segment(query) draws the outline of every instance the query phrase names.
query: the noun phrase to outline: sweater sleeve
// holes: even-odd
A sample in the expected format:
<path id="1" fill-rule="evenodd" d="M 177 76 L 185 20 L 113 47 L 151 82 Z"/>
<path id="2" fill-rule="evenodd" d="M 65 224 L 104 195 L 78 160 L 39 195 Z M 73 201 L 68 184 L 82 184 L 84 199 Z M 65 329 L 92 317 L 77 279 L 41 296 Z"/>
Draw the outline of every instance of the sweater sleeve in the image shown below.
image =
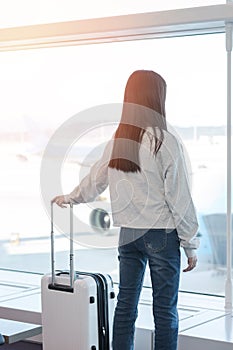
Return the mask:
<path id="1" fill-rule="evenodd" d="M 112 140 L 106 146 L 103 153 L 102 157 L 92 166 L 88 175 L 86 175 L 77 187 L 75 187 L 71 193 L 65 196 L 67 200 L 76 204 L 81 203 L 85 203 L 94 201 L 98 195 L 102 193 L 108 186 L 108 165 L 111 154 L 111 146 Z"/>
<path id="2" fill-rule="evenodd" d="M 195 251 L 199 245 L 199 238 L 197 238 L 198 223 L 195 209 L 190 190 L 188 178 L 188 174 L 185 161 L 182 147 L 175 138 L 175 137 L 171 135 L 171 143 L 165 146 L 164 167 L 165 200 L 172 214 L 177 231 L 181 246 L 184 250 L 187 257 L 191 257 L 195 255 Z"/>

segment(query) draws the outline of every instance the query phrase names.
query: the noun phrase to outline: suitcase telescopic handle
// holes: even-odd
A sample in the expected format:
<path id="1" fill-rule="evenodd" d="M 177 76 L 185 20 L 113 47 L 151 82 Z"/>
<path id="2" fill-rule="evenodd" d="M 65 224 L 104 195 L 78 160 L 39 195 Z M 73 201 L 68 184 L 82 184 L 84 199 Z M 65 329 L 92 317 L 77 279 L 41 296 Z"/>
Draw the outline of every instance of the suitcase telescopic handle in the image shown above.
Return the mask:
<path id="1" fill-rule="evenodd" d="M 73 205 L 71 202 L 69 206 L 70 208 L 70 228 L 69 226 L 70 232 L 70 256 L 69 254 L 70 262 L 70 270 L 69 274 L 70 278 L 70 284 L 67 286 L 56 283 L 55 265 L 55 261 L 54 240 L 55 240 L 54 235 L 54 211 L 53 204 L 51 201 L 51 263 L 52 277 L 52 281 L 50 285 L 49 286 L 50 289 L 55 289 L 65 291 L 73 292 L 74 282 L 75 278 L 74 267 L 74 259 L 73 238 Z"/>

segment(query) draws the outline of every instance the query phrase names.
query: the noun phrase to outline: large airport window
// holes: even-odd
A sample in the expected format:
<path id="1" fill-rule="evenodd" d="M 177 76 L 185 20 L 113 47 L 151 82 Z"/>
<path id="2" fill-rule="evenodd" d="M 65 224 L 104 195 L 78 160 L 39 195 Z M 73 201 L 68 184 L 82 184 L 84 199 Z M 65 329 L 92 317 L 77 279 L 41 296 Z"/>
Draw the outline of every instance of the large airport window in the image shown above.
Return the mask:
<path id="1" fill-rule="evenodd" d="M 1 94 L 0 115 L 0 143 L 1 163 L 0 182 L 1 204 L 1 222 L 0 233 L 1 267 L 17 270 L 45 273 L 50 270 L 50 219 L 41 197 L 40 182 L 40 170 L 45 148 L 48 142 L 57 130 L 75 115 L 79 117 L 81 130 L 86 131 L 76 144 L 72 146 L 63 164 L 61 177 L 63 192 L 69 192 L 78 184 L 80 171 L 88 172 L 93 161 L 98 158 L 98 146 L 108 140 L 117 125 L 96 113 L 95 128 L 91 128 L 91 123 L 88 119 L 88 111 L 94 111 L 112 104 L 120 104 L 123 99 L 124 88 L 128 77 L 135 69 L 151 69 L 161 74 L 167 82 L 167 119 L 169 124 L 181 138 L 189 156 L 193 198 L 196 206 L 200 225 L 198 234 L 201 242 L 198 252 L 199 261 L 198 266 L 192 273 L 182 274 L 180 289 L 185 291 L 218 295 L 224 295 L 224 285 L 226 273 L 225 249 L 226 245 L 226 82 L 225 38 L 224 34 L 207 35 L 101 44 L 6 52 L 0 54 L 0 90 Z M 82 205 L 75 207 L 75 211 L 85 223 L 85 230 L 80 226 L 75 228 L 75 247 L 76 269 L 81 270 L 91 270 L 109 272 L 118 282 L 118 268 L 117 251 L 118 229 L 113 228 L 108 221 L 108 194 L 107 190 L 91 205 Z M 58 269 L 67 269 L 69 241 L 66 233 L 57 231 L 56 236 L 56 261 Z M 186 265 L 186 258 L 182 252 L 182 266 Z M 150 286 L 149 277 L 146 275 L 144 284 Z M 94 160 L 85 156 L 91 152 Z M 54 215 L 60 215 L 57 208 Z"/>

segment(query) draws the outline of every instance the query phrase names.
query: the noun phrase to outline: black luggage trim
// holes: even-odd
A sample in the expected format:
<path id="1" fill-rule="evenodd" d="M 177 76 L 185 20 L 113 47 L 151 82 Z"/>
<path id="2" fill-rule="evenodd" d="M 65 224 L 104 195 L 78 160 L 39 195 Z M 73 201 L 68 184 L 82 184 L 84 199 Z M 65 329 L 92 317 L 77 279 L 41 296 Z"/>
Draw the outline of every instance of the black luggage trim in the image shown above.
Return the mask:
<path id="1" fill-rule="evenodd" d="M 109 316 L 108 303 L 108 284 L 107 280 L 105 276 L 99 273 L 82 272 L 78 271 L 77 270 L 77 275 L 84 275 L 92 277 L 95 281 L 97 286 L 97 299 L 98 315 L 99 315 L 98 319 L 99 341 L 99 349 L 102 350 L 110 350 L 110 344 L 109 323 L 109 319 L 108 314 Z M 109 278 L 111 279 L 110 275 Z"/>
<path id="2" fill-rule="evenodd" d="M 74 292 L 74 288 L 71 287 L 67 285 L 65 285 L 54 283 L 55 284 L 51 283 L 48 285 L 48 289 L 52 290 L 56 290 L 59 291 L 72 293 Z"/>
<path id="3" fill-rule="evenodd" d="M 72 293 L 74 292 L 74 288 L 69 285 L 65 285 L 57 283 L 51 283 L 48 285 L 48 289 L 52 290 L 56 290 L 59 291 Z M 67 275 L 71 274 L 67 271 L 57 270 L 56 272 L 56 276 Z"/>

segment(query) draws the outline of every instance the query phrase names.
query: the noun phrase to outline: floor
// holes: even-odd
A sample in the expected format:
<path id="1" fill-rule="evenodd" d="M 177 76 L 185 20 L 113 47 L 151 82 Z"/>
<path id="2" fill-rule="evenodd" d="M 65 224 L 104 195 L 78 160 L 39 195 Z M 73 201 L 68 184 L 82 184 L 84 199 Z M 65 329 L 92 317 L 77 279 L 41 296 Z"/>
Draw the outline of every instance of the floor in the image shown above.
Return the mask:
<path id="1" fill-rule="evenodd" d="M 179 350 L 194 350 L 198 349 L 213 350 L 228 350 L 233 348 L 233 323 L 232 310 L 225 310 L 225 305 L 224 298 L 186 293 L 180 293 L 179 298 L 179 316 L 180 320 L 179 341 Z M 0 282 L 4 282 L 1 289 L 0 302 L 0 314 L 2 318 L 13 319 L 18 321 L 41 324 L 41 301 L 40 284 L 41 276 L 38 275 L 30 276 L 30 282 L 27 275 L 21 274 L 19 282 L 12 286 L 10 281 L 16 281 L 16 273 L 12 273 L 0 271 Z M 141 296 L 139 311 L 139 315 L 136 326 L 138 339 L 145 337 L 153 339 L 153 320 L 151 310 L 151 288 L 145 288 Z M 36 350 L 42 349 L 42 338 L 40 334 L 36 339 L 29 339 L 38 343 L 31 343 L 20 342 L 10 345 L 3 345 L 0 349 L 23 350 Z M 135 350 L 140 350 L 136 347 Z"/>
<path id="2" fill-rule="evenodd" d="M 5 344 L 1 346 L 1 350 L 8 350 L 6 349 L 13 350 L 40 350 L 42 349 L 42 345 L 40 344 L 29 342 L 16 342 L 18 343 L 10 344 L 11 345 Z"/>

